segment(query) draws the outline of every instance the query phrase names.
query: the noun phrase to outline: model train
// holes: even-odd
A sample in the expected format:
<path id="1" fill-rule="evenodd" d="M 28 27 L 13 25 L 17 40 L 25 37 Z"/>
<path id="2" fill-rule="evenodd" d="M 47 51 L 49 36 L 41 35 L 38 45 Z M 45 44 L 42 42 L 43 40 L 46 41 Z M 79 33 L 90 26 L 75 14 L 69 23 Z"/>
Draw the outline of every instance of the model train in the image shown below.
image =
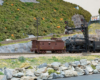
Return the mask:
<path id="1" fill-rule="evenodd" d="M 31 51 L 35 51 L 35 53 L 46 53 L 46 51 L 52 51 L 52 53 L 62 53 L 66 51 L 66 49 L 64 45 L 64 41 L 60 38 L 51 38 L 51 40 L 32 40 L 32 47 Z"/>
<path id="2" fill-rule="evenodd" d="M 75 30 L 81 30 L 83 32 L 84 38 L 72 38 L 74 37 L 65 40 L 65 43 L 62 39 L 56 38 L 51 38 L 51 40 L 45 40 L 47 41 L 42 40 L 44 41 L 38 40 L 32 40 L 32 47 L 31 51 L 35 51 L 35 53 L 46 53 L 46 51 L 52 51 L 52 53 L 61 53 L 66 51 L 67 52 L 71 52 L 69 53 L 74 52 L 72 53 L 77 52 L 87 52 L 88 51 L 93 52 L 100 51 L 100 41 L 97 41 L 89 39 L 88 34 L 88 27 L 86 23 L 85 25 L 85 20 L 84 19 L 81 21 L 84 21 L 84 23 L 83 25 L 82 23 L 80 28 L 70 28 L 68 27 L 68 23 L 69 22 L 65 21 L 65 24 L 67 24 L 65 28 L 66 29 L 68 30 L 66 31 Z"/>

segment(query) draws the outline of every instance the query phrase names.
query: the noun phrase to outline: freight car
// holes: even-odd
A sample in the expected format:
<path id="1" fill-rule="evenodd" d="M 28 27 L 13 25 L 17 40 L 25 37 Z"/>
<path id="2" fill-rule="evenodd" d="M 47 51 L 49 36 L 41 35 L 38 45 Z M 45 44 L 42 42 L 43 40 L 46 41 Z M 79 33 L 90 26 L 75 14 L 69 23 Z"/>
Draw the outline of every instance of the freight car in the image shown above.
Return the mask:
<path id="1" fill-rule="evenodd" d="M 51 38 L 51 40 L 32 40 L 32 47 L 31 51 L 35 51 L 35 53 L 46 53 L 46 51 L 51 51 L 53 53 L 62 53 L 66 51 L 65 44 L 64 46 L 64 41 L 60 38 Z"/>

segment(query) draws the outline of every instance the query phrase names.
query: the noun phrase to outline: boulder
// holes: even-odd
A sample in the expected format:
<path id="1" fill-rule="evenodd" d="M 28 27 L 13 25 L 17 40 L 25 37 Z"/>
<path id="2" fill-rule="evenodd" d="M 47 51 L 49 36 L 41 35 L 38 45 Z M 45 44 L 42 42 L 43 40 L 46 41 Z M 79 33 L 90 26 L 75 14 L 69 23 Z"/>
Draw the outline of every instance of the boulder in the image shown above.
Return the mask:
<path id="1" fill-rule="evenodd" d="M 64 67 L 69 67 L 69 63 L 66 63 L 62 65 L 66 66 Z"/>
<path id="2" fill-rule="evenodd" d="M 58 70 L 63 71 L 69 69 L 66 67 L 62 66 L 58 68 L 60 69 Z"/>
<path id="3" fill-rule="evenodd" d="M 91 61 L 87 61 L 87 65 L 90 65 L 91 63 Z"/>
<path id="4" fill-rule="evenodd" d="M 69 65 L 76 67 L 77 65 L 73 62 L 69 62 Z"/>
<path id="5" fill-rule="evenodd" d="M 46 72 L 47 71 L 47 67 L 43 67 L 45 68 L 36 69 L 38 70 L 34 72 L 35 77 L 36 76 L 40 76 L 41 74 Z"/>
<path id="6" fill-rule="evenodd" d="M 84 75 L 88 75 L 89 73 L 90 72 L 86 69 L 84 69 Z"/>
<path id="7" fill-rule="evenodd" d="M 67 77 L 78 76 L 77 72 L 72 70 L 65 70 L 64 73 L 65 73 L 65 77 Z"/>
<path id="8" fill-rule="evenodd" d="M 22 72 L 18 72 L 17 74 L 13 74 L 13 77 L 20 78 L 24 76 L 24 73 Z"/>
<path id="9" fill-rule="evenodd" d="M 71 70 L 75 70 L 76 69 L 72 66 L 68 66 L 70 67 L 67 69 Z"/>
<path id="10" fill-rule="evenodd" d="M 78 67 L 77 68 L 76 66 L 75 71 L 77 71 L 78 75 L 84 75 L 84 70 Z"/>
<path id="11" fill-rule="evenodd" d="M 26 74 L 24 75 L 29 76 L 35 76 L 34 73 L 33 69 L 26 69 Z"/>
<path id="12" fill-rule="evenodd" d="M 59 70 L 59 68 L 61 65 L 61 63 L 57 62 L 53 62 L 52 64 L 51 62 L 51 67 L 55 70 Z"/>
<path id="13" fill-rule="evenodd" d="M 99 72 L 96 68 L 94 71 L 93 69 L 93 74 L 99 74 Z"/>
<path id="14" fill-rule="evenodd" d="M 57 78 L 57 74 L 55 73 L 51 73 L 50 76 L 52 76 L 53 79 L 56 79 Z"/>
<path id="15" fill-rule="evenodd" d="M 80 66 L 80 61 L 75 61 L 74 64 L 75 62 L 76 66 Z"/>
<path id="16" fill-rule="evenodd" d="M 47 67 L 47 63 L 44 63 L 40 65 L 37 67 L 40 68 Z"/>
<path id="17" fill-rule="evenodd" d="M 37 80 L 37 77 L 35 77 L 23 76 L 23 78 L 22 76 L 20 80 Z"/>
<path id="18" fill-rule="evenodd" d="M 91 66 L 92 65 L 87 65 L 86 68 L 89 72 L 89 73 L 93 72 L 93 70 Z"/>
<path id="19" fill-rule="evenodd" d="M 47 80 L 49 76 L 50 75 L 46 72 L 47 73 L 42 73 L 39 77 L 40 79 Z"/>
<path id="20" fill-rule="evenodd" d="M 7 80 L 11 79 L 13 74 L 14 69 L 5 69 L 4 71 L 4 75 L 6 75 Z"/>
<path id="21" fill-rule="evenodd" d="M 97 66 L 98 64 L 98 62 L 94 61 L 90 62 L 93 64 L 91 65 Z"/>
<path id="22" fill-rule="evenodd" d="M 13 78 L 10 80 L 20 80 L 20 78 Z"/>
<path id="23" fill-rule="evenodd" d="M 87 59 L 81 59 L 80 61 L 81 65 L 85 65 L 83 66 L 87 65 Z"/>
<path id="24" fill-rule="evenodd" d="M 6 75 L 0 75 L 0 80 L 7 80 Z"/>

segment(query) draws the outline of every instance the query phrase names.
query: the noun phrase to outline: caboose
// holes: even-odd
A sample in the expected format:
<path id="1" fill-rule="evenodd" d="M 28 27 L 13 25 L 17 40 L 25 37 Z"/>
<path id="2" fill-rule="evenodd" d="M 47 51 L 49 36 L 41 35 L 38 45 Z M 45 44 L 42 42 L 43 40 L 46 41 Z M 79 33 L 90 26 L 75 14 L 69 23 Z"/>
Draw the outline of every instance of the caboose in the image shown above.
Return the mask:
<path id="1" fill-rule="evenodd" d="M 63 40 L 60 38 L 51 38 L 51 40 L 32 40 L 32 47 L 31 51 L 35 51 L 35 53 L 46 53 L 46 51 L 51 51 L 53 53 L 61 53 L 66 51 L 66 49 L 64 44 L 65 44 Z"/>

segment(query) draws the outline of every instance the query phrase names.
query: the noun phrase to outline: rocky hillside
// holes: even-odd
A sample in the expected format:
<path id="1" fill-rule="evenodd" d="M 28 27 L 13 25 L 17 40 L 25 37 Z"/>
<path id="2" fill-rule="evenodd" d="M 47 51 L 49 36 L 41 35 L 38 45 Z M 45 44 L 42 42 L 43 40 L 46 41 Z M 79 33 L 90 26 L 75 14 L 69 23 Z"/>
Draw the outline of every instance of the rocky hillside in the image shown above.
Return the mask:
<path id="1" fill-rule="evenodd" d="M 27 34 L 31 34 L 36 35 L 37 31 L 37 27 L 35 26 L 36 18 L 37 17 L 41 18 L 40 19 L 39 31 L 39 35 L 46 35 L 50 33 L 63 33 L 64 31 L 65 24 L 64 21 L 67 20 L 69 21 L 69 26 L 75 27 L 72 20 L 71 19 L 74 14 L 78 14 L 83 15 L 87 22 L 90 20 L 91 14 L 87 11 L 83 9 L 83 8 L 79 6 L 79 10 L 78 11 L 75 7 L 78 5 L 67 2 L 62 1 L 64 0 L 36 0 L 40 3 L 36 3 L 26 2 L 27 3 L 22 2 L 19 0 L 4 0 L 4 1 L 3 5 L 0 5 L 0 41 L 2 41 L 9 38 L 14 39 L 19 39 L 27 37 Z"/>

